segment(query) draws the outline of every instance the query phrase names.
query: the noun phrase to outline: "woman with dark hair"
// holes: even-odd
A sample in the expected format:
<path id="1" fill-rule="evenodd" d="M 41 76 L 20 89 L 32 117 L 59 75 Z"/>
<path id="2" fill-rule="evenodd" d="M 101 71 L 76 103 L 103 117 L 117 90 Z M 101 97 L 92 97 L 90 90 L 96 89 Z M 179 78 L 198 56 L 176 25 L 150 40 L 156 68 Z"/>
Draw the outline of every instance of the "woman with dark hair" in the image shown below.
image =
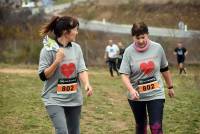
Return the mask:
<path id="1" fill-rule="evenodd" d="M 83 57 L 82 51 L 79 45 L 74 42 L 78 32 L 79 23 L 77 19 L 69 16 L 65 16 L 61 17 L 53 17 L 52 21 L 43 26 L 40 34 L 45 37 L 43 41 L 44 46 L 40 52 L 39 67 L 38 72 L 41 80 L 44 81 L 44 85 L 42 95 L 42 99 L 46 107 L 48 113 L 52 121 L 55 128 L 56 134 L 79 134 L 80 120 L 81 107 L 83 103 L 83 100 L 80 81 L 83 83 L 88 96 L 91 96 L 93 92 L 92 88 L 89 82 L 87 70 Z M 56 37 L 53 39 L 49 38 L 48 33 L 50 33 L 53 32 Z"/>
<path id="2" fill-rule="evenodd" d="M 171 75 L 168 69 L 168 62 L 166 58 L 165 53 L 161 45 L 157 43 L 150 40 L 148 34 L 148 27 L 142 22 L 133 24 L 132 28 L 132 32 L 133 42 L 125 51 L 122 61 L 120 69 L 122 80 L 124 84 L 128 90 L 128 101 L 134 115 L 136 123 L 136 134 L 147 134 L 147 115 L 149 118 L 149 123 L 150 129 L 152 134 L 163 134 L 162 125 L 163 111 L 165 99 L 164 87 L 160 73 L 163 76 L 165 81 L 168 88 L 168 95 L 173 98 L 174 94 L 173 85 Z"/>

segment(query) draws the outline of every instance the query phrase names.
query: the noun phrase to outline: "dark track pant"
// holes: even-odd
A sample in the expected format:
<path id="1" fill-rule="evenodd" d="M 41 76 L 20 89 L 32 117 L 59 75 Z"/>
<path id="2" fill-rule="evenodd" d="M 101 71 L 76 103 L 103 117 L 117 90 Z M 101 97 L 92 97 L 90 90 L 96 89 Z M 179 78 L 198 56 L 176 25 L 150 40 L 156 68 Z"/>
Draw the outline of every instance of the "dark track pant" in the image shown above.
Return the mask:
<path id="1" fill-rule="evenodd" d="M 136 126 L 136 134 L 147 134 L 147 111 L 148 113 L 150 129 L 152 134 L 163 134 L 162 126 L 163 112 L 164 104 L 165 100 L 163 99 L 156 99 L 158 100 L 144 101 L 136 101 L 128 100 L 133 113 L 135 118 Z"/>
<path id="2" fill-rule="evenodd" d="M 67 107 L 52 105 L 48 106 L 46 106 L 47 111 L 55 128 L 56 134 L 80 134 L 80 120 L 81 106 L 71 107 Z"/>
<path id="3" fill-rule="evenodd" d="M 109 67 L 110 75 L 113 76 L 115 75 L 113 75 L 113 71 L 114 69 L 119 77 L 119 73 L 117 67 L 117 62 L 116 64 L 117 60 L 116 58 L 110 58 L 108 59 Z"/>

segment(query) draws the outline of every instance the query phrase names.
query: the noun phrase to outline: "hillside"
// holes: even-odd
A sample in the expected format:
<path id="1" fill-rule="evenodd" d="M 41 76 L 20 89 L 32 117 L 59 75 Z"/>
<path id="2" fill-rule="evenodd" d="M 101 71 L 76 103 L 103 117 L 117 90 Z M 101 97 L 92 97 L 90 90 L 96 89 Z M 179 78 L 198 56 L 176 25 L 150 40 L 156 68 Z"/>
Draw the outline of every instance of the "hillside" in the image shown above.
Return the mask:
<path id="1" fill-rule="evenodd" d="M 176 1 L 176 3 L 171 2 L 165 3 L 155 4 L 159 1 L 154 1 L 154 3 L 133 3 L 137 0 L 132 0 L 132 2 L 127 3 L 125 2 L 121 3 L 117 2 L 113 5 L 114 0 L 109 0 L 106 4 L 106 0 L 97 0 L 92 2 L 79 5 L 71 8 L 62 14 L 71 15 L 90 20 L 101 20 L 106 19 L 106 21 L 115 23 L 124 24 L 131 24 L 136 21 L 142 21 L 146 22 L 149 26 L 162 27 L 173 28 L 177 28 L 178 21 L 181 19 L 188 25 L 188 29 L 200 30 L 200 15 L 199 11 L 200 7 L 200 3 L 193 4 L 195 0 L 190 1 L 183 3 Z M 78 41 L 82 44 L 84 49 L 84 53 L 89 65 L 100 65 L 105 64 L 102 59 L 104 52 L 105 46 L 109 38 L 113 39 L 116 44 L 120 40 L 126 47 L 132 40 L 130 35 L 124 35 L 114 34 L 101 32 L 81 31 L 78 37 Z M 200 50 L 198 46 L 199 46 L 199 39 L 177 38 L 152 37 L 151 37 L 151 39 L 162 44 L 166 52 L 170 64 L 176 64 L 176 59 L 172 53 L 175 47 L 176 47 L 176 43 L 181 41 L 188 50 L 189 52 L 186 62 L 191 64 L 198 63 L 199 65 L 200 58 L 199 54 Z"/>
<path id="2" fill-rule="evenodd" d="M 191 29 L 200 30 L 200 13 L 199 11 L 200 7 L 200 3 L 174 3 L 172 2 L 156 4 L 154 3 L 142 3 L 134 2 L 135 0 L 132 1 L 132 2 L 120 4 L 102 4 L 102 2 L 93 1 L 93 2 L 88 3 L 75 6 L 69 10 L 64 13 L 64 14 L 68 14 L 83 18 L 89 19 L 102 20 L 103 20 L 104 17 L 106 21 L 117 23 L 131 24 L 136 21 L 142 21 L 146 22 L 149 26 L 163 27 L 172 28 L 177 28 L 177 23 L 178 25 L 179 20 L 183 20 L 188 26 L 188 29 Z"/>
<path id="3" fill-rule="evenodd" d="M 63 14 L 76 16 L 87 19 L 94 19 L 101 20 L 104 18 L 110 22 L 119 23 L 130 24 L 136 21 L 145 21 L 149 26 L 164 27 L 173 28 L 177 28 L 177 24 L 180 16 L 182 17 L 184 22 L 189 25 L 189 29 L 196 29 L 200 30 L 200 15 L 198 11 L 200 4 L 195 4 L 191 3 L 185 4 L 176 4 L 172 3 L 162 4 L 146 4 L 136 3 L 138 4 L 132 2 L 128 4 L 124 1 L 130 1 L 128 0 L 123 1 L 123 3 L 119 1 L 114 4 L 112 2 L 115 0 L 109 0 L 106 4 L 106 0 L 101 0 L 97 1 L 91 0 L 87 0 L 91 2 L 89 2 L 80 4 L 69 9 Z M 13 63 L 18 64 L 22 63 L 27 64 L 38 64 L 39 53 L 42 46 L 42 40 L 39 34 L 39 29 L 44 22 L 45 22 L 46 14 L 40 14 L 36 16 L 30 17 L 26 12 L 18 13 L 9 12 L 8 13 L 0 14 L 0 40 L 1 45 L 0 46 L 0 61 L 3 63 Z M 130 35 L 113 34 L 104 32 L 100 32 L 84 30 L 80 30 L 78 36 L 77 41 L 82 47 L 85 58 L 87 65 L 100 66 L 104 66 L 106 65 L 103 57 L 105 48 L 107 44 L 107 40 L 112 38 L 115 43 L 121 41 L 126 47 L 133 41 Z M 200 48 L 199 46 L 200 38 L 195 38 L 187 39 L 179 38 L 151 37 L 152 40 L 162 44 L 165 50 L 170 64 L 176 64 L 176 59 L 172 53 L 175 47 L 176 43 L 180 41 L 183 42 L 184 46 L 188 49 L 189 53 L 186 60 L 186 63 L 191 64 L 200 64 Z M 1 13 L 2 9 L 0 7 L 0 13 Z M 137 0 L 130 0 L 135 1 Z"/>

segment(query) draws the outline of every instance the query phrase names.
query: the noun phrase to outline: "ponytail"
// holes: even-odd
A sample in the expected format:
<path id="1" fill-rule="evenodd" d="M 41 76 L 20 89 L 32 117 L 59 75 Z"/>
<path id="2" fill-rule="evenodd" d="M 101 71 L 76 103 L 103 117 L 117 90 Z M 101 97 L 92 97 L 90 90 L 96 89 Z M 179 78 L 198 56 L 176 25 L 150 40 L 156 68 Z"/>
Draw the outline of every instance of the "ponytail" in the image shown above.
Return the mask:
<path id="1" fill-rule="evenodd" d="M 44 36 L 48 34 L 50 32 L 54 31 L 54 29 L 56 25 L 57 21 L 61 18 L 58 16 L 54 16 L 49 23 L 47 23 L 44 25 L 42 27 L 40 31 L 40 36 Z"/>
<path id="2" fill-rule="evenodd" d="M 73 17 L 69 16 L 65 16 L 61 17 L 57 16 L 54 16 L 50 22 L 45 24 L 46 25 L 43 25 L 40 31 L 40 35 L 42 36 L 46 36 L 49 32 L 53 32 L 56 38 L 60 37 L 62 36 L 64 31 L 70 32 L 71 30 L 72 29 L 79 26 L 79 23 L 77 19 Z"/>

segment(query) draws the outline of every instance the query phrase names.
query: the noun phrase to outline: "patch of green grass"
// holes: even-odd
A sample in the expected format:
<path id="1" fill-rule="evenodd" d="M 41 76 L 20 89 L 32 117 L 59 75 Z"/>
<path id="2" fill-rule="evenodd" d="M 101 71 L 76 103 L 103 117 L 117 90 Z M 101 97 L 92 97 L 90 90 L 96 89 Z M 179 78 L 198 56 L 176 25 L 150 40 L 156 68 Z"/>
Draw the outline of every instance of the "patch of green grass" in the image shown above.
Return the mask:
<path id="1" fill-rule="evenodd" d="M 54 3 L 55 4 L 65 4 L 73 1 L 75 0 L 55 0 Z"/>
<path id="2" fill-rule="evenodd" d="M 0 97 L 0 115 L 1 119 L 0 126 L 0 133 L 5 134 L 48 134 L 53 133 L 52 124 L 45 110 L 45 108 L 41 100 L 40 95 L 42 88 L 42 83 L 35 74 L 16 74 L 0 73 L 0 87 L 1 92 Z M 135 129 L 134 124 L 134 119 L 126 98 L 126 90 L 123 86 L 120 77 L 111 78 L 107 70 L 100 68 L 91 68 L 89 70 L 90 80 L 94 90 L 94 96 L 86 98 L 84 92 L 84 103 L 81 118 L 81 134 L 132 134 Z M 200 130 L 199 125 L 200 127 L 200 87 L 199 82 L 200 80 L 199 73 L 200 75 L 199 66 L 190 66 L 188 69 L 188 75 L 178 75 L 178 70 L 172 68 L 173 79 L 175 88 L 176 98 L 170 99 L 166 94 L 166 100 L 164 112 L 164 121 L 163 119 L 164 131 L 167 134 L 199 134 Z"/>

